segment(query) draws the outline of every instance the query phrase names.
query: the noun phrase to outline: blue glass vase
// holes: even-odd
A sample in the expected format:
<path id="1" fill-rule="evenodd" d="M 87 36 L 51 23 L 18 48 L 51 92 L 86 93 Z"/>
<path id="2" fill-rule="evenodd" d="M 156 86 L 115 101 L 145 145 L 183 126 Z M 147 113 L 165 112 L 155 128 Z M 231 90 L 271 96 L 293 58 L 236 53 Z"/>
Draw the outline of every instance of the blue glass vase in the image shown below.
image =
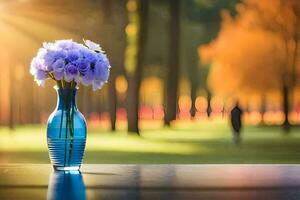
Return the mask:
<path id="1" fill-rule="evenodd" d="M 47 131 L 47 140 L 49 152 L 50 159 L 53 166 L 55 170 L 79 170 L 81 165 L 84 153 L 86 141 L 86 135 L 87 130 L 86 123 L 84 116 L 78 111 L 76 104 L 76 100 L 77 88 L 68 88 L 64 89 L 60 88 L 55 88 L 57 92 L 57 105 L 55 110 L 50 116 L 48 120 Z"/>

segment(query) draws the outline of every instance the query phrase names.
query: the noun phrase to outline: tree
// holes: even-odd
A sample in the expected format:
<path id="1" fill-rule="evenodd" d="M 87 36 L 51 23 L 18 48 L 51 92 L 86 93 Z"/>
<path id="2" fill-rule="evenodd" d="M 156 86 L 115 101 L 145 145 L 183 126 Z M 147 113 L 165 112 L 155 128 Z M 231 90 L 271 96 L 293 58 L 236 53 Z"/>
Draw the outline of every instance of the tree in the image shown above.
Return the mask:
<path id="1" fill-rule="evenodd" d="M 131 55 L 126 59 L 132 59 L 127 61 L 126 66 L 127 78 L 128 82 L 127 99 L 127 108 L 128 130 L 129 133 L 134 133 L 139 134 L 139 119 L 138 115 L 139 107 L 139 93 L 141 81 L 142 71 L 142 66 L 144 63 L 145 51 L 147 35 L 148 20 L 149 0 L 141 0 L 137 2 L 134 0 L 130 0 L 128 1 L 129 15 L 129 24 L 127 28 L 128 39 L 129 41 L 129 46 L 126 53 Z M 137 6 L 137 11 L 135 10 Z"/>
<path id="2" fill-rule="evenodd" d="M 253 9 L 257 17 L 261 20 L 259 25 L 266 30 L 274 33 L 278 35 L 281 39 L 283 43 L 285 52 L 285 59 L 286 65 L 285 70 L 282 71 L 281 75 L 283 103 L 283 109 L 285 118 L 284 120 L 283 127 L 288 133 L 290 126 L 288 115 L 290 108 L 290 91 L 295 87 L 296 81 L 296 63 L 298 51 L 299 28 L 300 6 L 300 2 L 296 0 L 290 0 L 286 1 L 280 0 L 274 0 L 271 7 L 264 2 L 254 1 L 249 1 L 249 9 Z M 264 10 L 268 10 L 268 12 L 264 12 Z"/>
<path id="3" fill-rule="evenodd" d="M 103 22 L 103 26 L 105 30 L 103 34 L 103 42 L 102 44 L 108 55 L 109 55 L 110 63 L 112 67 L 110 72 L 110 76 L 108 85 L 109 97 L 109 108 L 111 128 L 112 131 L 115 131 L 116 127 L 117 98 L 116 85 L 116 80 L 117 76 L 123 68 L 126 45 L 125 24 L 126 26 L 128 22 L 126 8 L 126 1 L 103 0 L 101 8 L 103 18 L 104 18 Z M 119 14 L 113 14 L 113 10 L 117 12 Z M 111 42 L 113 40 L 115 42 L 113 46 Z"/>
<path id="4" fill-rule="evenodd" d="M 228 9 L 234 16 L 236 12 L 234 9 L 236 4 L 240 0 L 226 0 L 228 1 L 220 0 L 203 0 L 199 1 L 195 0 L 191 0 L 187 1 L 183 1 L 182 6 L 183 13 L 182 32 L 182 41 L 181 50 L 182 48 L 181 64 L 183 73 L 186 73 L 190 81 L 191 89 L 190 93 L 191 95 L 191 107 L 190 112 L 192 117 L 194 117 L 196 113 L 196 109 L 195 104 L 197 96 L 197 92 L 200 87 L 205 90 L 207 95 L 206 96 L 208 104 L 207 109 L 207 115 L 209 118 L 211 111 L 210 103 L 211 97 L 211 92 L 207 84 L 207 76 L 210 69 L 210 65 L 203 65 L 199 59 L 198 52 L 197 50 L 199 45 L 205 44 L 209 42 L 214 38 L 215 38 L 220 28 L 220 24 L 221 20 L 220 11 L 224 9 Z"/>
<path id="5" fill-rule="evenodd" d="M 166 97 L 165 114 L 164 121 L 165 125 L 169 126 L 171 121 L 176 119 L 177 109 L 178 90 L 179 76 L 180 49 L 180 0 L 170 0 L 170 13 L 171 18 L 170 25 L 170 44 L 168 66 L 168 71 Z"/>
<path id="6" fill-rule="evenodd" d="M 296 77 L 296 63 L 298 40 L 298 23 L 300 4 L 294 0 L 290 0 L 283 2 L 280 0 L 270 0 L 266 1 L 252 0 L 248 0 L 237 6 L 237 16 L 232 18 L 228 12 L 223 12 L 223 18 L 222 27 L 216 39 L 208 45 L 201 48 L 201 56 L 204 62 L 213 62 L 213 68 L 209 76 L 210 85 L 213 87 L 214 91 L 228 95 L 235 94 L 242 91 L 264 93 L 271 89 L 281 90 L 283 98 L 283 109 L 285 116 L 283 126 L 287 131 L 289 128 L 288 114 L 289 110 L 289 95 L 292 84 L 291 77 Z"/>

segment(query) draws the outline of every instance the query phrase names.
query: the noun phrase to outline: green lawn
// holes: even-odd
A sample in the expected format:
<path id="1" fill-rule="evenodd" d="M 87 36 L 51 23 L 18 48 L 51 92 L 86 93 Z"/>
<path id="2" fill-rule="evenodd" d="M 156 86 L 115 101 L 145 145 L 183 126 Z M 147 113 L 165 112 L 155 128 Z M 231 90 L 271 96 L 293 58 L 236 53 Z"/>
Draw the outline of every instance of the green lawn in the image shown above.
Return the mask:
<path id="1" fill-rule="evenodd" d="M 88 136 L 87 145 L 84 163 L 191 163 L 300 163 L 300 129 L 295 129 L 288 135 L 284 135 L 279 127 L 259 127 L 251 126 L 245 127 L 243 134 L 243 140 L 241 146 L 235 146 L 232 142 L 230 129 L 225 121 L 207 121 L 203 122 L 181 122 L 174 125 L 173 128 L 160 128 L 156 126 L 151 127 L 151 124 L 142 130 L 141 137 L 135 136 L 127 135 L 125 131 L 119 131 L 115 133 L 111 133 L 101 129 L 90 129 Z M 49 163 L 48 155 L 46 145 L 45 126 L 22 126 L 10 131 L 5 128 L 0 128 L 0 162 L 5 163 Z"/>

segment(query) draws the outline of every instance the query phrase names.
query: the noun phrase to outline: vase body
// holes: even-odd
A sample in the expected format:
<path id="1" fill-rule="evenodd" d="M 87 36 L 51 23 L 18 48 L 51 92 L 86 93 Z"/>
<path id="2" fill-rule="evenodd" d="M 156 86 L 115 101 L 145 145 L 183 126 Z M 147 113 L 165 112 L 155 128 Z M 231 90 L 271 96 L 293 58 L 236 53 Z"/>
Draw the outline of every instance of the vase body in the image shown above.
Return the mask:
<path id="1" fill-rule="evenodd" d="M 47 129 L 47 140 L 49 152 L 50 159 L 54 169 L 59 170 L 79 170 L 81 165 L 84 153 L 86 141 L 86 134 L 87 130 L 86 123 L 84 116 L 78 111 L 76 104 L 76 98 L 77 90 L 76 88 L 60 89 L 56 88 L 57 94 L 57 105 L 54 111 L 50 116 L 48 120 Z"/>

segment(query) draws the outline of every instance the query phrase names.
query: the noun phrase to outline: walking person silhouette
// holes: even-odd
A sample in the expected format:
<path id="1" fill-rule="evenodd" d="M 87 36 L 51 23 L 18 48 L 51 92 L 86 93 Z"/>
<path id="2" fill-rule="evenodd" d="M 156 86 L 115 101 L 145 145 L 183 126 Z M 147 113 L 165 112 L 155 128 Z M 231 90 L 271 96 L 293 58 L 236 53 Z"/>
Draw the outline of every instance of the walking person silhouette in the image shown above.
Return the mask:
<path id="1" fill-rule="evenodd" d="M 231 111 L 230 116 L 231 120 L 231 124 L 233 131 L 233 140 L 236 145 L 238 145 L 240 142 L 240 133 L 242 126 L 242 118 L 243 112 L 239 105 L 239 103 L 237 100 L 236 104 Z"/>

